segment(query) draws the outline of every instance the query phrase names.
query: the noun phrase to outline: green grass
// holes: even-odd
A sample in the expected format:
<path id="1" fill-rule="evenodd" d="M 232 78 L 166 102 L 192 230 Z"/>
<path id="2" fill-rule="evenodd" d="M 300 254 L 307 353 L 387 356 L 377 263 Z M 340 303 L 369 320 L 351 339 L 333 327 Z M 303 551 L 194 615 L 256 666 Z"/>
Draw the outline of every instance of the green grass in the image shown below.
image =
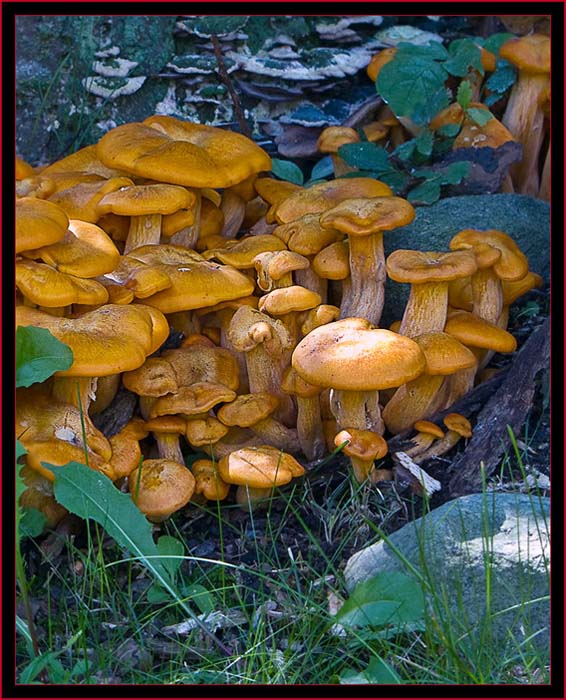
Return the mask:
<path id="1" fill-rule="evenodd" d="M 178 515 L 159 529 L 183 541 L 214 526 L 220 534 L 220 561 L 186 552 L 182 557 L 177 582 L 184 598 L 153 603 L 147 600 L 153 582 L 140 562 L 126 556 L 98 525 L 91 523 L 82 536 L 66 541 L 62 557 L 51 563 L 42 553 L 38 541 L 27 541 L 26 555 L 33 559 L 36 572 L 29 579 L 30 598 L 42 601 L 42 611 L 36 615 L 41 655 L 34 660 L 26 634 L 17 635 L 18 679 L 38 682 L 99 684 L 105 681 L 133 684 L 299 684 L 338 683 L 350 672 L 362 673 L 374 658 L 384 659 L 404 684 L 460 684 L 549 683 L 548 662 L 530 641 L 501 648 L 491 639 L 491 619 L 488 613 L 475 632 L 462 624 L 465 611 L 455 617 L 446 601 L 432 590 L 433 612 L 427 613 L 421 629 L 402 631 L 388 637 L 371 628 L 348 628 L 339 635 L 333 631 L 334 618 L 329 609 L 329 599 L 347 598 L 342 569 L 351 552 L 380 538 L 391 517 L 391 498 L 355 485 L 346 477 L 297 486 L 260 510 L 236 516 L 234 506 L 201 508 L 190 526 Z M 190 619 L 179 604 L 190 605 L 196 614 L 208 610 L 226 615 L 217 633 L 231 653 L 227 657 L 199 630 L 174 632 L 165 630 Z M 249 562 L 232 565 L 223 545 L 240 541 L 247 550 Z M 290 522 L 301 535 L 301 545 L 280 546 Z M 486 555 L 487 598 L 490 584 L 490 558 Z M 432 592 L 425 566 L 422 588 Z M 491 543 L 486 538 L 485 549 L 488 554 Z M 487 509 L 491 493 L 486 491 Z"/>

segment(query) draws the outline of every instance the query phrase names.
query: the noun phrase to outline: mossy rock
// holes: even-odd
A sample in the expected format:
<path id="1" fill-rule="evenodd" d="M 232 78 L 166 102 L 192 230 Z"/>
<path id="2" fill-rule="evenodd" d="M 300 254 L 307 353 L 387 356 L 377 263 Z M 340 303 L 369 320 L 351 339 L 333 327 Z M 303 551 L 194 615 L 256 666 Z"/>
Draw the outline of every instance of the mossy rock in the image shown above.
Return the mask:
<path id="1" fill-rule="evenodd" d="M 481 230 L 498 229 L 510 235 L 528 258 L 530 269 L 539 274 L 548 282 L 550 275 L 550 206 L 546 201 L 515 194 L 493 194 L 489 195 L 461 196 L 443 199 L 431 206 L 417 207 L 415 220 L 411 224 L 384 235 L 385 256 L 397 249 L 412 249 L 426 251 L 448 251 L 451 238 L 462 229 L 473 228 Z M 397 283 L 388 279 L 386 285 L 385 307 L 380 325 L 386 326 L 402 316 L 409 293 L 409 285 Z"/>

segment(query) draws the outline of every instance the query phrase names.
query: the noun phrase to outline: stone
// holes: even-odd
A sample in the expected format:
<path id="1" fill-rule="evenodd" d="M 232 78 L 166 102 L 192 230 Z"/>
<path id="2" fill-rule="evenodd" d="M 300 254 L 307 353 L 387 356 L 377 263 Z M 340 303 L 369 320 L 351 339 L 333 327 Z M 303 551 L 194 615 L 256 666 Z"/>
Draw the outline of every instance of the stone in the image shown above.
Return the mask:
<path id="1" fill-rule="evenodd" d="M 482 624 L 489 616 L 492 641 L 503 647 L 507 642 L 512 650 L 530 635 L 539 632 L 533 641 L 541 653 L 548 653 L 550 641 L 550 602 L 540 599 L 549 595 L 549 577 L 550 499 L 527 494 L 490 492 L 471 494 L 448 502 L 406 525 L 389 536 L 390 546 L 382 540 L 354 554 L 347 563 L 344 574 L 348 590 L 378 573 L 399 571 L 414 576 L 414 572 L 401 560 L 404 559 L 430 582 L 435 595 L 427 593 L 428 605 L 438 620 L 450 620 L 453 639 L 461 639 L 464 646 L 473 644 L 482 632 Z M 486 560 L 489 556 L 490 562 L 490 616 L 487 615 L 486 578 Z M 466 634 L 479 622 L 476 631 Z M 516 605 L 514 610 L 498 614 Z M 521 605 L 537 599 L 536 603 Z"/>
<path id="2" fill-rule="evenodd" d="M 491 194 L 489 195 L 461 196 L 445 198 L 430 206 L 416 207 L 416 216 L 413 222 L 409 225 L 384 234 L 384 246 L 386 256 L 397 249 L 411 249 L 425 251 L 448 251 L 451 238 L 462 229 L 475 228 L 480 230 L 497 229 L 509 234 L 528 258 L 530 269 L 539 274 L 548 282 L 550 277 L 550 207 L 548 202 L 519 194 Z M 387 279 L 385 294 L 385 305 L 380 325 L 387 326 L 395 320 L 401 318 L 409 295 L 410 286 Z"/>

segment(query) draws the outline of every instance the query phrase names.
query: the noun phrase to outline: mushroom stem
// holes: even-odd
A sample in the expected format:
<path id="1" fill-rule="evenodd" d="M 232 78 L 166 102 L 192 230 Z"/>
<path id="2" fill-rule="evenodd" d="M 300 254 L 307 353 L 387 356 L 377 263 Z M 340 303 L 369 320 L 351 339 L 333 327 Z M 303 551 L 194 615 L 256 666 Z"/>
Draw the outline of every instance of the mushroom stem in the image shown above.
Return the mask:
<path id="1" fill-rule="evenodd" d="M 267 444 L 287 452 L 296 454 L 301 450 L 299 445 L 297 431 L 287 427 L 275 419 L 268 417 L 253 424 L 250 428 L 253 432 Z"/>
<path id="2" fill-rule="evenodd" d="M 399 334 L 412 338 L 431 331 L 443 331 L 446 320 L 448 301 L 448 282 L 426 282 L 419 284 L 412 284 L 408 300 L 399 330 Z"/>
<path id="3" fill-rule="evenodd" d="M 383 234 L 379 232 L 366 236 L 349 236 L 350 285 L 343 292 L 340 315 L 341 318 L 354 317 L 366 318 L 372 325 L 378 326 L 381 317 L 384 301 L 384 289 L 386 274 L 383 241 Z"/>
<path id="4" fill-rule="evenodd" d="M 191 249 L 195 249 L 200 231 L 202 195 L 200 189 L 194 189 L 193 191 L 196 197 L 194 207 L 194 223 L 185 227 L 171 236 L 169 241 L 171 244 L 183 246 Z"/>
<path id="5" fill-rule="evenodd" d="M 314 255 L 305 255 L 310 260 L 311 264 L 308 268 L 295 270 L 294 273 L 294 284 L 304 287 L 319 294 L 323 304 L 327 298 L 328 288 L 328 281 L 325 279 L 320 277 L 312 268 L 312 262 Z"/>
<path id="6" fill-rule="evenodd" d="M 399 387 L 382 412 L 383 419 L 389 431 L 395 435 L 411 427 L 416 421 L 427 418 L 436 412 L 444 403 L 445 393 L 441 390 L 444 380 L 444 376 L 440 375 L 425 374 Z"/>
<path id="7" fill-rule="evenodd" d="M 289 365 L 287 351 L 280 360 L 269 355 L 262 342 L 246 352 L 246 364 L 249 381 L 249 387 L 250 393 L 271 393 L 277 396 L 280 400 L 279 406 L 275 413 L 276 417 L 286 425 L 294 425 L 296 412 L 291 397 L 281 390 L 281 384 L 283 371 Z"/>
<path id="8" fill-rule="evenodd" d="M 456 445 L 462 436 L 457 431 L 449 430 L 445 433 L 445 437 L 436 441 L 429 449 L 413 457 L 413 461 L 418 464 L 431 458 L 440 456 L 446 453 Z"/>
<path id="9" fill-rule="evenodd" d="M 297 396 L 297 431 L 299 443 L 302 451 L 309 460 L 321 459 L 324 455 L 326 450 L 326 445 L 321 416 L 319 395 L 309 397 L 305 397 Z"/>
<path id="10" fill-rule="evenodd" d="M 155 431 L 153 435 L 156 441 L 159 457 L 163 459 L 168 459 L 181 464 L 185 464 L 185 460 L 181 451 L 179 435 L 172 433 L 162 433 Z"/>
<path id="11" fill-rule="evenodd" d="M 132 250 L 143 245 L 159 244 L 161 235 L 161 230 L 162 214 L 150 214 L 141 216 L 131 216 L 128 234 L 124 249 L 124 255 L 128 254 Z"/>
<path id="12" fill-rule="evenodd" d="M 267 488 L 251 487 L 247 485 L 239 485 L 236 489 L 236 501 L 241 508 L 245 510 L 252 510 L 258 507 L 267 505 L 267 500 L 274 494 L 274 488 L 272 487 Z"/>
<path id="13" fill-rule="evenodd" d="M 472 300 L 472 312 L 481 318 L 492 323 L 496 323 L 501 313 L 503 302 L 503 296 L 501 282 L 498 276 L 491 267 L 483 269 L 479 269 L 471 276 Z"/>
<path id="14" fill-rule="evenodd" d="M 384 433 L 385 427 L 381 416 L 381 412 L 378 401 L 379 395 L 377 391 L 354 391 L 331 389 L 330 401 L 332 413 L 336 419 L 339 430 L 347 428 L 372 431 L 381 435 Z"/>

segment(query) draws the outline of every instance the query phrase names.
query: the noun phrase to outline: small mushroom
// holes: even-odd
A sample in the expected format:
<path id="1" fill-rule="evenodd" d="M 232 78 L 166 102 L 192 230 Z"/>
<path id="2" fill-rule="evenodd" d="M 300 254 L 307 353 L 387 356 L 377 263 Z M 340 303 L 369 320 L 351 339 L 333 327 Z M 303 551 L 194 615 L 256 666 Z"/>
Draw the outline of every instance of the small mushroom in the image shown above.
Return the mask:
<path id="1" fill-rule="evenodd" d="M 430 447 L 413 458 L 414 463 L 419 464 L 432 458 L 445 454 L 453 448 L 462 437 L 469 438 L 472 436 L 472 428 L 470 422 L 463 415 L 456 413 L 451 413 L 446 415 L 443 421 L 447 429 L 447 431 L 443 438 L 439 439 Z"/>
<path id="2" fill-rule="evenodd" d="M 191 500 L 195 487 L 195 477 L 185 465 L 169 459 L 148 459 L 143 461 L 143 464 L 130 474 L 128 478 L 128 488 L 133 501 L 144 514 L 153 522 L 160 522 L 167 519 L 175 512 L 181 509 Z"/>
<path id="3" fill-rule="evenodd" d="M 371 474 L 374 469 L 374 463 L 376 459 L 380 459 L 386 455 L 388 450 L 387 443 L 382 436 L 372 431 L 355 429 L 343 429 L 335 436 L 334 441 L 335 446 L 339 447 L 346 443 L 343 448 L 344 453 L 350 458 L 355 478 L 358 483 L 362 483 L 371 476 Z"/>

